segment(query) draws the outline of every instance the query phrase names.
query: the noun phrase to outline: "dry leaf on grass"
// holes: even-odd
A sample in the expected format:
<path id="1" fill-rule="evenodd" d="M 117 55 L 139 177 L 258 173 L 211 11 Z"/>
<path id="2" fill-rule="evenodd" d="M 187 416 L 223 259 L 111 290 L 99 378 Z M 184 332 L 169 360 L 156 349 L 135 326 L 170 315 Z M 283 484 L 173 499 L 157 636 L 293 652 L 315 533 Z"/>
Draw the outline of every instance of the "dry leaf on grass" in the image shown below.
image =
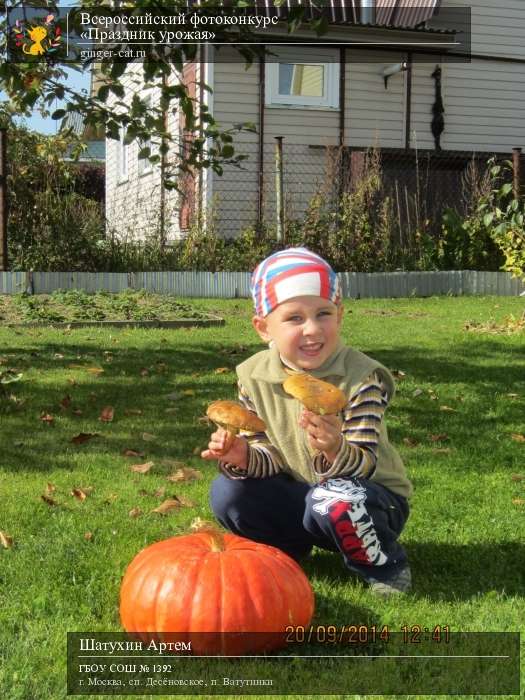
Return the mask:
<path id="1" fill-rule="evenodd" d="M 512 481 L 516 482 L 520 482 L 524 480 L 525 480 L 525 476 L 520 474 L 512 474 L 511 477 Z"/>
<path id="2" fill-rule="evenodd" d="M 43 501 L 48 505 L 52 507 L 58 506 L 58 504 L 54 499 L 50 497 L 45 494 L 42 494 L 41 497 L 42 501 Z"/>
<path id="3" fill-rule="evenodd" d="M 184 396 L 195 396 L 195 390 L 191 389 L 187 389 L 182 392 Z"/>
<path id="4" fill-rule="evenodd" d="M 123 456 L 132 457 L 136 457 L 143 458 L 146 454 L 143 452 L 128 448 L 127 448 L 122 451 Z"/>
<path id="5" fill-rule="evenodd" d="M 232 371 L 231 368 L 227 367 L 219 367 L 214 370 L 215 375 L 216 374 L 223 374 Z"/>
<path id="6" fill-rule="evenodd" d="M 60 400 L 60 405 L 62 408 L 67 410 L 71 405 L 72 400 L 70 395 L 66 395 Z"/>
<path id="7" fill-rule="evenodd" d="M 74 436 L 71 440 L 72 443 L 77 444 L 82 444 L 98 436 L 100 434 L 98 433 L 79 433 L 78 435 Z"/>
<path id="8" fill-rule="evenodd" d="M 105 371 L 103 368 L 95 367 L 91 367 L 87 368 L 87 370 L 89 373 L 94 375 L 97 376 L 101 375 Z"/>
<path id="9" fill-rule="evenodd" d="M 128 516 L 131 518 L 136 518 L 143 514 L 143 512 L 139 507 L 135 507 L 129 511 Z"/>
<path id="10" fill-rule="evenodd" d="M 199 480 L 203 478 L 203 474 L 199 471 L 188 467 L 182 467 L 172 474 L 166 477 L 168 481 L 173 482 L 188 481 Z"/>
<path id="11" fill-rule="evenodd" d="M 78 499 L 78 500 L 83 501 L 87 498 L 88 494 L 89 496 L 93 490 L 93 487 L 87 487 L 83 488 L 73 488 L 71 492 L 71 495 Z"/>
<path id="12" fill-rule="evenodd" d="M 392 372 L 393 376 L 397 379 L 399 380 L 403 380 L 406 376 L 406 373 L 400 370 L 398 370 L 394 369 Z"/>
<path id="13" fill-rule="evenodd" d="M 429 435 L 429 437 L 430 441 L 435 442 L 445 441 L 449 439 L 449 436 L 445 433 L 441 433 L 443 434 L 433 434 Z"/>
<path id="14" fill-rule="evenodd" d="M 50 424 L 54 422 L 54 417 L 50 414 L 45 413 L 40 415 L 40 420 L 45 423 Z"/>
<path id="15" fill-rule="evenodd" d="M 424 393 L 422 389 L 417 388 L 412 394 L 413 397 L 417 397 L 423 394 Z"/>
<path id="16" fill-rule="evenodd" d="M 114 408 L 111 406 L 105 406 L 102 410 L 100 416 L 99 415 L 99 420 L 105 422 L 112 422 L 114 417 Z"/>
<path id="17" fill-rule="evenodd" d="M 403 443 L 409 447 L 415 447 L 419 445 L 418 441 L 410 437 L 407 437 L 403 438 Z"/>
<path id="18" fill-rule="evenodd" d="M 153 495 L 158 498 L 163 498 L 165 495 L 166 491 L 166 487 L 160 487 L 155 491 Z"/>
<path id="19" fill-rule="evenodd" d="M 195 504 L 191 500 L 181 497 L 175 496 L 167 499 L 156 508 L 151 511 L 157 513 L 164 515 L 174 509 L 182 507 L 193 507 Z"/>
<path id="20" fill-rule="evenodd" d="M 164 409 L 164 413 L 167 414 L 176 414 L 178 411 L 178 409 L 174 407 L 170 407 L 172 408 L 168 408 Z"/>
<path id="21" fill-rule="evenodd" d="M 155 435 L 147 432 L 143 432 L 145 433 L 142 433 L 142 439 L 145 441 L 152 441 L 156 439 L 158 437 Z"/>
<path id="22" fill-rule="evenodd" d="M 93 538 L 93 533 L 88 531 L 84 535 L 84 539 L 87 541 L 91 541 Z"/>
<path id="23" fill-rule="evenodd" d="M 49 481 L 46 485 L 45 491 L 45 495 L 49 496 L 56 491 L 56 486 L 50 482 Z"/>
<path id="24" fill-rule="evenodd" d="M 13 544 L 13 538 L 9 535 L 6 533 L 2 531 L 0 531 L 0 544 L 6 549 L 11 548 Z"/>
<path id="25" fill-rule="evenodd" d="M 440 405 L 440 410 L 446 412 L 457 412 L 457 410 L 453 408 L 446 405 L 442 405 L 441 407 Z"/>
<path id="26" fill-rule="evenodd" d="M 144 377 L 148 376 L 149 374 L 149 369 L 147 368 L 141 368 L 140 373 L 141 376 Z"/>
<path id="27" fill-rule="evenodd" d="M 79 416 L 83 415 L 83 411 L 80 409 L 73 409 L 72 412 L 73 415 L 78 416 Z"/>
<path id="28" fill-rule="evenodd" d="M 138 464 L 132 465 L 129 467 L 131 471 L 138 473 L 144 474 L 149 472 L 154 465 L 154 461 L 149 461 L 147 462 L 142 464 Z"/>
<path id="29" fill-rule="evenodd" d="M 190 530 L 197 533 L 200 532 L 209 532 L 218 533 L 223 532 L 216 523 L 197 517 L 191 523 L 189 527 Z"/>
<path id="30" fill-rule="evenodd" d="M 124 412 L 125 415 L 128 416 L 138 415 L 142 415 L 143 411 L 140 409 L 125 409 Z"/>
<path id="31" fill-rule="evenodd" d="M 521 443 L 525 443 L 525 435 L 516 433 L 510 434 L 513 441 Z"/>
<path id="32" fill-rule="evenodd" d="M 513 504 L 516 505 L 520 506 L 525 505 L 525 499 L 521 498 L 513 498 L 512 501 Z"/>

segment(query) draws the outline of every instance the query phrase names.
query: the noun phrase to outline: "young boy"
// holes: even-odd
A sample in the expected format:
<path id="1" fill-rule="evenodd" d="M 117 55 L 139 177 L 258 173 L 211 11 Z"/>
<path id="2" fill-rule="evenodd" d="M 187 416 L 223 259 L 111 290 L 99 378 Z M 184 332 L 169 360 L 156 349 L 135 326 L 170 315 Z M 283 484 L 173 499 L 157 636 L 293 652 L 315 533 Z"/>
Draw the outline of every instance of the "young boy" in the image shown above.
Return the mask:
<path id="1" fill-rule="evenodd" d="M 212 509 L 222 525 L 235 534 L 278 547 L 296 559 L 306 556 L 314 546 L 341 552 L 346 566 L 367 582 L 380 596 L 408 591 L 412 582 L 405 551 L 397 541 L 408 516 L 408 500 L 412 490 L 401 459 L 388 440 L 383 414 L 395 391 L 391 372 L 370 357 L 342 344 L 339 334 L 343 311 L 337 275 L 325 260 L 305 248 L 292 248 L 271 255 L 254 270 L 251 290 L 255 305 L 253 327 L 270 348 L 256 354 L 237 367 L 239 400 L 266 422 L 266 433 L 238 435 L 229 451 L 221 456 L 226 434 L 222 428 L 213 433 L 203 459 L 219 459 L 221 474 L 213 481 L 210 497 Z M 340 387 L 349 400 L 341 415 L 315 415 L 282 389 L 290 371 L 304 371 Z"/>

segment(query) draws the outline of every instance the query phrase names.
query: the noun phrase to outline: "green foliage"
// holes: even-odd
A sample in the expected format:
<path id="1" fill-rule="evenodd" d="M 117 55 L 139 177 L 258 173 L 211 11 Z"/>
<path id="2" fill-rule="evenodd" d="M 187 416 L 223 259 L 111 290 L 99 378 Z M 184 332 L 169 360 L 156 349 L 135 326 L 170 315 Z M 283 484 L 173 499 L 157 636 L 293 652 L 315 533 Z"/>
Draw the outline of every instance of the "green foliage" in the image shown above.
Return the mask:
<path id="1" fill-rule="evenodd" d="M 517 277 L 525 278 L 525 196 L 514 196 L 512 183 L 508 180 L 512 178 L 512 164 L 509 160 L 501 164 L 495 164 L 494 159 L 490 162 L 492 166 L 490 172 L 493 186 L 489 194 L 481 200 L 478 209 L 478 215 L 482 217 L 483 225 L 490 230 L 493 239 L 501 251 L 504 257 L 502 268 Z"/>

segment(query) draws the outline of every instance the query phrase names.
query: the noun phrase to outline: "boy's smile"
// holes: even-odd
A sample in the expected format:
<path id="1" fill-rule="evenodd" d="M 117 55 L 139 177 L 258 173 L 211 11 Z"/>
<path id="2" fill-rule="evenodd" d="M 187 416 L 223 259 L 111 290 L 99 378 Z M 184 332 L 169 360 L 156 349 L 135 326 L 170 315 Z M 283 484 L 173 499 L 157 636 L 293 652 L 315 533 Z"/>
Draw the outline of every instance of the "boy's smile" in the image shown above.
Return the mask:
<path id="1" fill-rule="evenodd" d="M 334 353 L 339 341 L 339 331 L 343 310 L 343 306 L 337 306 L 329 300 L 313 295 L 307 295 L 293 298 L 280 304 L 266 317 L 254 316 L 253 325 L 264 342 L 274 341 L 283 359 L 293 366 L 305 370 L 317 369 Z"/>

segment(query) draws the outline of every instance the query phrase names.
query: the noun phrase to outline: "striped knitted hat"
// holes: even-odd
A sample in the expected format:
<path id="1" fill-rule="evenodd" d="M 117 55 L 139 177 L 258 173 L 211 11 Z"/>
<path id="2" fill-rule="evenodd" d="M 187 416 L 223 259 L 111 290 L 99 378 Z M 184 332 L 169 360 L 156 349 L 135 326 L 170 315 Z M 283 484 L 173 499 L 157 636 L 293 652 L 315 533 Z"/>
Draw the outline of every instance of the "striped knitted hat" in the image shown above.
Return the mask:
<path id="1" fill-rule="evenodd" d="M 314 295 L 331 301 L 337 304 L 341 298 L 339 282 L 336 274 L 329 264 L 321 257 L 304 247 L 286 249 L 273 254 L 261 262 L 253 272 L 251 280 L 251 292 L 254 302 L 256 314 L 262 317 L 266 316 L 281 303 L 297 296 Z"/>

